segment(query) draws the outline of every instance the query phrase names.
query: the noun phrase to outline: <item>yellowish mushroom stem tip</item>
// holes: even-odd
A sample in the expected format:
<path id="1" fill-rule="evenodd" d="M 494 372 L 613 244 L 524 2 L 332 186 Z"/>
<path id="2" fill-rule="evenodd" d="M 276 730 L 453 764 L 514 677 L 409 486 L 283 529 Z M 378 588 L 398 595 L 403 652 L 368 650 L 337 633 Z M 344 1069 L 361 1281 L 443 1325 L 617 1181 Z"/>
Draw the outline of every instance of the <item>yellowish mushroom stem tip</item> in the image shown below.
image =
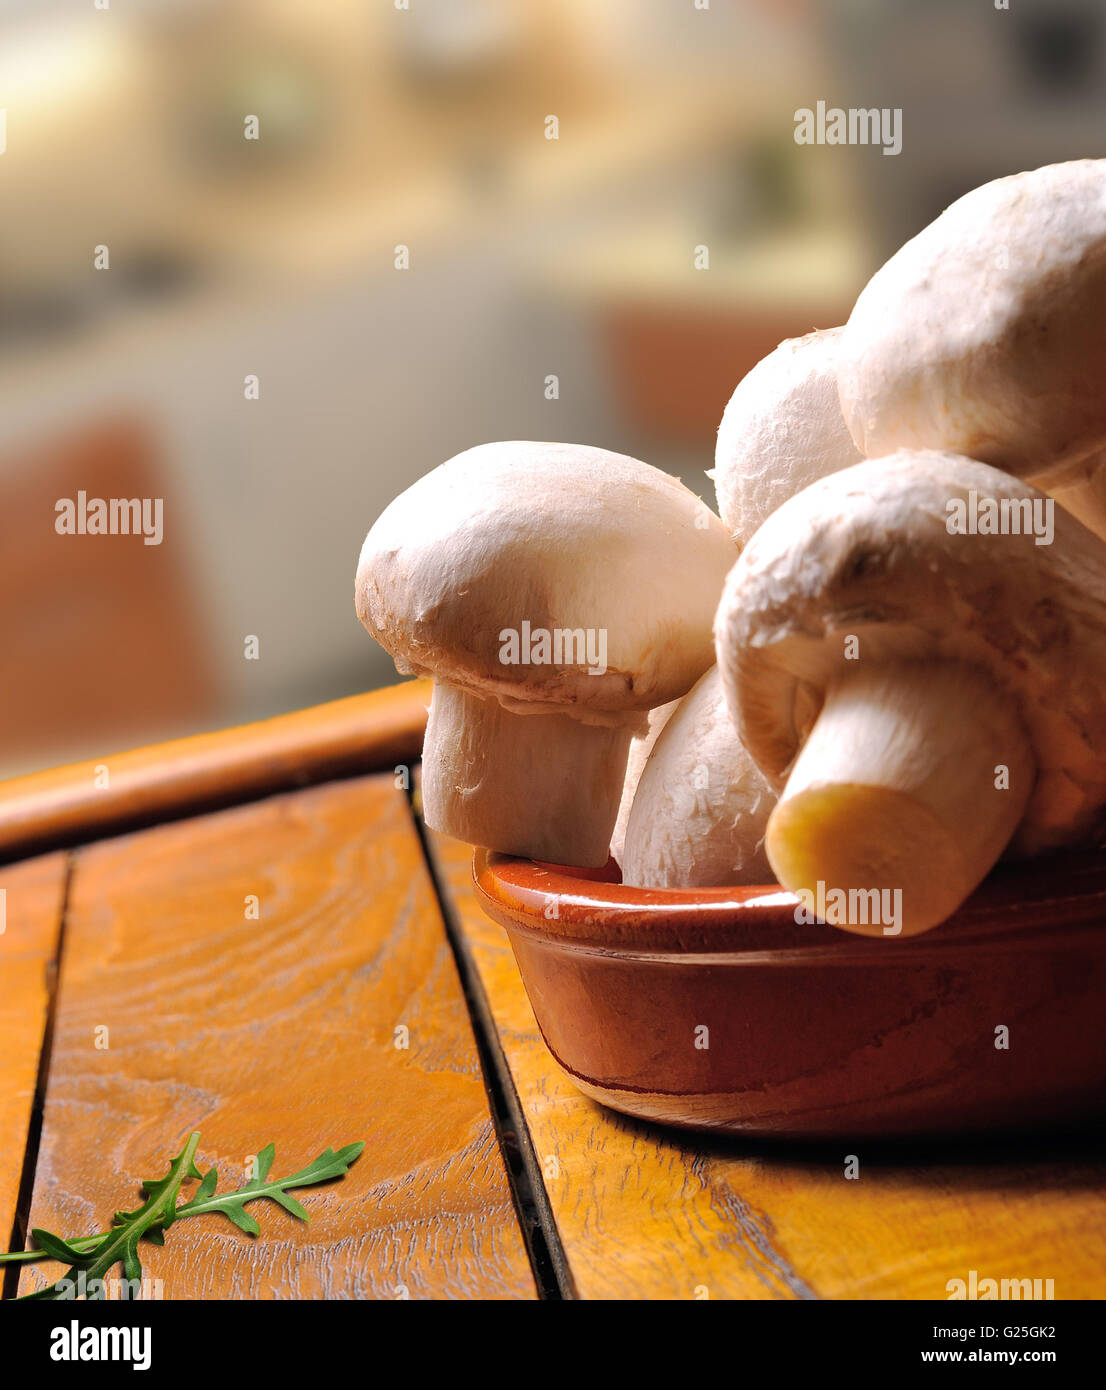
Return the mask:
<path id="1" fill-rule="evenodd" d="M 782 886 L 829 906 L 822 916 L 834 926 L 866 935 L 917 935 L 945 921 L 982 881 L 1005 849 L 1025 812 L 1035 776 L 1035 759 L 1013 700 L 983 673 L 958 664 L 859 666 L 830 685 L 821 712 L 797 758 L 765 834 L 767 856 Z"/>

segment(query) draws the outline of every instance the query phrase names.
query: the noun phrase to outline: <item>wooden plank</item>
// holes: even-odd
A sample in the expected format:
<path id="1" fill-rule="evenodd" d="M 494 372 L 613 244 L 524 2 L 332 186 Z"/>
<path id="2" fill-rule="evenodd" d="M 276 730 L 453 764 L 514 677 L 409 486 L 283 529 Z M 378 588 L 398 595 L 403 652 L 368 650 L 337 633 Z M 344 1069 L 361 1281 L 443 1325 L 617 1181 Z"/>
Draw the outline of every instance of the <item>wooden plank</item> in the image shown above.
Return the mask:
<path id="1" fill-rule="evenodd" d="M 302 1195 L 312 1220 L 305 1226 L 274 1207 L 258 1212 L 263 1234 L 253 1241 L 213 1215 L 174 1226 L 163 1250 L 150 1246 L 145 1269 L 170 1298 L 283 1297 L 513 1299 L 535 1297 L 534 1285 L 489 1110 L 462 991 L 406 799 L 387 775 L 322 787 L 147 832 L 79 852 L 71 886 L 51 1071 L 32 1210 L 33 1224 L 76 1235 L 99 1229 L 117 1207 L 130 1205 L 141 1178 L 157 1173 L 192 1128 L 201 1130 L 200 1156 L 237 1184 L 248 1158 L 272 1139 L 278 1152 L 274 1172 L 293 1172 L 327 1146 L 364 1138 L 368 1148 L 345 1181 Z M 250 895 L 258 898 L 259 921 L 245 916 Z M 396 1047 L 398 1028 L 409 1029 L 407 1050 Z M 108 1028 L 106 1050 L 96 1048 L 100 1028 Z"/>
<path id="2" fill-rule="evenodd" d="M 319 782 L 414 761 L 419 756 L 431 686 L 428 680 L 416 680 L 260 722 L 147 747 L 12 779 L 0 785 L 0 860 L 24 856 L 29 852 L 90 841 L 106 835 Z"/>
<path id="3" fill-rule="evenodd" d="M 1050 1149 L 1025 1140 L 990 1149 L 930 1146 L 894 1151 L 848 1145 L 814 1151 L 690 1135 L 619 1116 L 580 1095 L 559 1071 L 541 1042 L 506 936 L 479 908 L 471 887 L 471 847 L 432 834 L 431 845 L 439 877 L 486 998 L 525 1118 L 566 1263 L 580 1297 L 598 1299 L 946 1299 L 948 1280 L 977 1277 L 1053 1279 L 1056 1299 L 1106 1297 L 1103 1235 L 1106 1231 L 1106 1166 L 1099 1147 L 1055 1140 Z M 859 1177 L 844 1176 L 849 1152 L 859 1157 Z"/>
<path id="4" fill-rule="evenodd" d="M 13 1226 L 30 1125 L 41 1049 L 44 1041 L 60 927 L 66 868 L 65 855 L 56 854 L 0 870 L 0 1111 L 0 1241 L 7 1242 Z"/>

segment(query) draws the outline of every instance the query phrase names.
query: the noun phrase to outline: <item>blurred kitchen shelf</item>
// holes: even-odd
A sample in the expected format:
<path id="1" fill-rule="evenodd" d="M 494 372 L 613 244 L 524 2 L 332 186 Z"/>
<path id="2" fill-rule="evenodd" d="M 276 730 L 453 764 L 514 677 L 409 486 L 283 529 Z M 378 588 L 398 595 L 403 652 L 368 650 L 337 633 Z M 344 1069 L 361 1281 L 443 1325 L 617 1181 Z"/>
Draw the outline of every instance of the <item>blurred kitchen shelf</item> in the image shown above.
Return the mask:
<path id="1" fill-rule="evenodd" d="M 691 442 L 708 459 L 725 404 L 739 380 L 783 339 L 834 326 L 845 320 L 865 277 L 865 254 L 861 238 L 847 230 L 815 228 L 753 234 L 747 241 L 718 240 L 680 219 L 643 229 L 637 236 L 544 259 L 533 274 L 546 293 L 573 298 L 595 316 L 624 415 L 635 433 Z M 692 259 L 699 244 L 709 247 L 709 269 L 696 270 Z"/>
<path id="2" fill-rule="evenodd" d="M 708 308 L 722 315 L 799 310 L 813 317 L 850 308 L 869 271 L 863 242 L 855 229 L 821 227 L 754 230 L 744 237 L 712 235 L 711 228 L 682 218 L 645 227 L 635 235 L 608 240 L 593 246 L 575 245 L 563 255 L 543 257 L 536 270 L 557 290 L 574 294 L 591 302 Z M 695 269 L 694 253 L 701 244 L 709 249 L 709 269 Z"/>

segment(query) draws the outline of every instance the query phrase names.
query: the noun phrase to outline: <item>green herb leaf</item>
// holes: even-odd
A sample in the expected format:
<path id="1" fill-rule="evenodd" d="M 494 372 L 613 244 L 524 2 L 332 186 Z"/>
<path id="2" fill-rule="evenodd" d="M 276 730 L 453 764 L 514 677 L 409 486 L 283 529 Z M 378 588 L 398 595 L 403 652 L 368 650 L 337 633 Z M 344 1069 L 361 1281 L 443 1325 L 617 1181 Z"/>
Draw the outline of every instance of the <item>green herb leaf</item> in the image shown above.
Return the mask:
<path id="1" fill-rule="evenodd" d="M 0 1255 L 0 1264 L 51 1258 L 62 1260 L 70 1266 L 65 1278 L 83 1270 L 86 1282 L 103 1278 L 116 1263 L 122 1262 L 127 1279 L 140 1280 L 142 1272 L 137 1243 L 144 1238 L 159 1246 L 165 1244 L 164 1232 L 177 1220 L 210 1213 L 223 1214 L 235 1227 L 252 1237 L 261 1233 L 257 1220 L 244 1208 L 255 1200 L 270 1199 L 298 1220 L 309 1221 L 309 1213 L 289 1191 L 344 1177 L 366 1147 L 360 1140 L 336 1150 L 328 1148 L 303 1169 L 283 1179 L 267 1180 L 275 1158 L 275 1145 L 270 1143 L 256 1155 L 256 1176 L 236 1191 L 216 1194 L 218 1172 L 214 1166 L 202 1175 L 193 1160 L 200 1135 L 193 1132 L 183 1151 L 172 1160 L 167 1175 L 141 1183 L 146 1200 L 137 1210 L 116 1212 L 109 1232 L 67 1240 L 37 1228 L 31 1232 L 37 1249 Z M 177 1205 L 180 1186 L 187 1176 L 201 1179 L 191 1201 Z M 60 1297 L 57 1283 L 24 1298 L 35 1300 L 55 1300 Z"/>
<path id="2" fill-rule="evenodd" d="M 112 1227 L 93 1248 L 85 1250 L 73 1242 L 66 1242 L 47 1232 L 35 1231 L 35 1239 L 40 1245 L 44 1237 L 53 1250 L 43 1246 L 46 1253 L 68 1260 L 71 1265 L 63 1278 L 71 1279 L 83 1271 L 86 1286 L 102 1280 L 118 1262 L 122 1262 L 127 1280 L 140 1280 L 142 1271 L 137 1249 L 139 1240 L 151 1231 L 161 1231 L 173 1222 L 176 1209 L 176 1199 L 185 1176 L 201 1177 L 193 1159 L 201 1135 L 193 1131 L 181 1153 L 171 1160 L 168 1172 L 163 1178 L 143 1182 L 143 1191 L 147 1193 L 147 1200 L 134 1212 L 116 1212 Z M 61 1298 L 59 1281 L 25 1298 L 36 1301 L 55 1301 Z"/>
<path id="3" fill-rule="evenodd" d="M 79 1264 L 84 1254 L 66 1241 L 47 1231 L 36 1228 L 31 1233 L 37 1246 L 50 1257 L 74 1265 Z"/>
<path id="4" fill-rule="evenodd" d="M 328 1148 L 307 1166 L 287 1178 L 266 1181 L 275 1155 L 275 1146 L 271 1143 L 257 1155 L 257 1176 L 236 1191 L 219 1195 L 205 1193 L 206 1178 L 192 1200 L 180 1206 L 176 1212 L 177 1219 L 213 1212 L 222 1213 L 240 1229 L 252 1235 L 260 1233 L 257 1223 L 244 1209 L 246 1204 L 267 1197 L 300 1220 L 309 1221 L 309 1213 L 297 1200 L 289 1195 L 289 1189 L 310 1186 L 344 1176 L 364 1149 L 364 1142 L 354 1142 L 337 1151 Z"/>

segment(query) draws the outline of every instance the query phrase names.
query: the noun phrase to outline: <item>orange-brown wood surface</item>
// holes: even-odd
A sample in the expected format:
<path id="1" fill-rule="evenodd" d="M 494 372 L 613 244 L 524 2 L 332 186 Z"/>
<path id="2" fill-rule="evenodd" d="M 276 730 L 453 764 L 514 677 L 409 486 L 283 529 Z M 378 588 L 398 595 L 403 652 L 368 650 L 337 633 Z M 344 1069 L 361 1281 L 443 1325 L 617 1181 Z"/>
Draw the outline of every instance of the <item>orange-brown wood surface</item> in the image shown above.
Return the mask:
<path id="1" fill-rule="evenodd" d="M 415 760 L 419 755 L 432 684 L 428 680 L 416 680 L 253 724 L 133 750 L 22 777 L 0 784 L 0 860 L 62 845 L 83 842 L 118 831 L 217 806 L 231 805 L 278 791 Z"/>
<path id="2" fill-rule="evenodd" d="M 66 867 L 64 854 L 55 854 L 0 870 L 0 1067 L 0 1240 L 7 1241 L 11 1232 L 28 1137 L 40 1055 L 45 1035 L 54 966 L 60 929 Z"/>
<path id="3" fill-rule="evenodd" d="M 299 1193 L 313 1219 L 305 1226 L 269 1204 L 257 1212 L 263 1234 L 252 1240 L 215 1215 L 174 1225 L 163 1248 L 144 1246 L 146 1273 L 168 1297 L 533 1299 L 537 1294 L 595 1299 L 945 1299 L 950 1279 L 1051 1278 L 1057 1299 L 1105 1297 L 1106 1167 L 1100 1138 L 1009 1139 L 986 1148 L 949 1143 L 891 1149 L 853 1145 L 859 1175 L 846 1177 L 847 1147 L 808 1149 L 687 1134 L 624 1118 L 583 1097 L 557 1069 L 539 1037 L 505 934 L 481 913 L 471 888 L 471 848 L 431 835 L 440 903 L 407 798 L 389 772 L 288 792 L 18 864 L 0 872 L 8 925 L 0 945 L 0 1230 L 37 1225 L 72 1236 L 98 1231 L 198 1128 L 202 1164 L 219 1163 L 223 1186 L 238 1186 L 251 1156 L 275 1140 L 275 1173 L 294 1171 L 326 1147 L 364 1138 L 367 1149 L 344 1181 Z M 325 776 L 333 748 L 347 776 L 357 738 L 389 765 L 422 729 L 411 708 L 416 688 L 379 698 L 379 726 L 358 706 L 303 713 L 303 746 L 289 726 L 282 736 L 283 777 Z M 271 728 L 227 732 L 223 790 L 256 797 Z M 172 749 L 145 753 L 148 814 L 184 812 Z M 48 1263 L 21 1267 L 24 1293 L 60 1270 Z M 40 1137 L 32 1103 L 41 1053 L 46 1086 Z M 106 822 L 85 824 L 68 804 L 69 828 L 92 840 Z M 50 970 L 61 941 L 59 981 L 51 1010 Z"/>
<path id="4" fill-rule="evenodd" d="M 113 1211 L 133 1204 L 141 1178 L 158 1174 L 192 1129 L 201 1130 L 201 1167 L 217 1161 L 224 1184 L 238 1186 L 249 1157 L 275 1140 L 275 1174 L 297 1170 L 324 1148 L 363 1138 L 367 1148 L 348 1176 L 336 1184 L 299 1193 L 312 1218 L 304 1225 L 270 1204 L 257 1210 L 263 1234 L 252 1240 L 215 1215 L 175 1224 L 163 1248 L 145 1247 L 145 1272 L 169 1298 L 292 1297 L 519 1299 L 535 1297 L 535 1287 L 490 1112 L 463 994 L 407 801 L 388 774 L 333 784 L 146 831 L 75 853 L 50 1072 L 30 1224 L 73 1235 L 101 1230 Z M 20 1288 L 32 1290 L 48 1269 L 27 1267 Z"/>
<path id="5" fill-rule="evenodd" d="M 541 1040 L 505 934 L 478 907 L 471 887 L 471 846 L 431 835 L 431 851 L 503 1051 L 574 1292 L 591 1299 L 946 1299 L 948 1282 L 976 1270 L 979 1277 L 1053 1279 L 1056 1299 L 1105 1297 L 1106 1163 L 1100 1142 L 1055 1138 L 1050 1141 L 1014 1140 L 986 1149 L 948 1143 L 880 1151 L 874 1146 L 802 1149 L 683 1134 L 620 1116 L 583 1097 L 558 1070 Z M 858 1177 L 845 1177 L 850 1152 L 858 1161 Z"/>

